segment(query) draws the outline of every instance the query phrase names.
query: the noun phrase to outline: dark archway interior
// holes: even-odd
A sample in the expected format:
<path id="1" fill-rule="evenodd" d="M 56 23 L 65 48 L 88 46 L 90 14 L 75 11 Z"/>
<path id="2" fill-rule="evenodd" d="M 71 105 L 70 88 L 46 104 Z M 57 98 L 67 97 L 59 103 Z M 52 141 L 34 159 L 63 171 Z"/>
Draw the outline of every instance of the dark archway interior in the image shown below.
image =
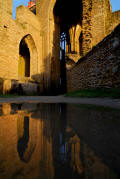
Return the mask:
<path id="1" fill-rule="evenodd" d="M 53 54 L 55 55 L 55 59 L 54 56 L 51 60 L 51 83 L 52 93 L 56 87 L 56 81 L 61 81 L 60 82 L 60 93 L 65 93 L 66 91 L 66 62 L 68 62 L 70 60 L 74 63 L 71 64 L 75 64 L 75 62 L 68 57 L 66 61 L 66 59 L 67 55 L 72 55 L 80 53 L 82 50 L 82 44 L 80 44 L 80 47 L 76 46 L 76 41 L 75 37 L 76 29 L 75 29 L 77 25 L 82 26 L 82 19 L 83 7 L 82 0 L 56 0 L 56 2 L 53 11 L 54 17 L 55 27 L 53 35 Z M 60 79 L 59 76 L 57 80 L 56 80 L 57 72 L 56 73 L 57 69 L 58 71 L 57 62 L 53 60 L 59 58 L 59 54 L 60 54 Z M 79 42 L 79 38 L 78 37 L 78 45 L 82 42 L 82 38 Z M 29 9 L 33 12 L 35 11 L 33 9 Z M 72 35 L 71 33 L 72 29 L 74 31 Z M 60 53 L 58 54 L 59 51 Z M 77 48 L 77 52 L 76 50 Z"/>
<path id="2" fill-rule="evenodd" d="M 77 24 L 82 25 L 82 1 L 78 0 L 56 0 L 56 3 L 54 7 L 53 12 L 55 19 L 56 22 L 59 23 L 60 27 L 60 82 L 61 92 L 64 93 L 66 92 L 66 59 L 65 57 L 67 52 L 68 53 L 72 53 L 71 49 L 70 32 L 70 28 L 75 27 Z M 68 49 L 66 53 L 66 51 L 66 44 Z"/>
<path id="3" fill-rule="evenodd" d="M 69 39 L 69 31 L 70 27 L 72 27 L 74 25 L 81 24 L 82 20 L 82 1 L 78 0 L 56 0 L 56 3 L 54 9 L 54 14 L 57 18 L 58 16 L 60 20 L 60 29 L 61 35 L 64 31 L 66 33 L 67 39 L 68 41 Z"/>
<path id="4" fill-rule="evenodd" d="M 19 70 L 19 76 L 26 77 L 30 77 L 30 52 L 28 47 L 25 41 L 25 39 L 24 39 L 20 42 L 19 51 L 19 67 L 18 72 Z"/>
<path id="5" fill-rule="evenodd" d="M 83 53 L 82 50 L 82 45 L 83 37 L 83 33 L 81 33 L 79 39 L 79 53 L 82 54 Z"/>
<path id="6" fill-rule="evenodd" d="M 19 156 L 22 161 L 26 163 L 29 161 L 30 157 L 26 158 L 25 158 L 24 154 L 27 149 L 29 140 L 29 117 L 25 116 L 24 119 L 24 126 L 23 131 L 24 129 L 23 133 L 23 137 L 22 135 L 18 140 L 17 148 Z M 18 128 L 22 127 L 20 125 L 19 127 L 19 122 L 21 121 L 18 121 Z M 19 132 L 19 129 L 18 130 Z"/>

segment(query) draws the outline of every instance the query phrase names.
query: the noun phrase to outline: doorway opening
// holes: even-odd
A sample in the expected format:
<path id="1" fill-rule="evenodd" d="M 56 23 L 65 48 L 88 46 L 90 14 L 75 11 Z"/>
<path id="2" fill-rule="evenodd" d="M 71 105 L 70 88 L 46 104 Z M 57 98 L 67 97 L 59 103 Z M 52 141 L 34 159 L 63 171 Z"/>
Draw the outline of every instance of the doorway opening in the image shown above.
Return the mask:
<path id="1" fill-rule="evenodd" d="M 28 47 L 26 43 L 24 38 L 23 38 L 20 43 L 19 50 L 19 55 L 18 70 L 18 75 L 21 77 L 30 77 L 30 52 Z"/>

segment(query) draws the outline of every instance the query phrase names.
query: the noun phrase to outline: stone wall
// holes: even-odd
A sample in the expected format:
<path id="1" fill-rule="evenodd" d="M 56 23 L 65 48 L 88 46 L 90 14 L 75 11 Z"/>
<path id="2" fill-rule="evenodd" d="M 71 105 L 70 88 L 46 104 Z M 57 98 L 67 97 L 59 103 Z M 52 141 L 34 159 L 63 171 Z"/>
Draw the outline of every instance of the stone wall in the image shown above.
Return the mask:
<path id="1" fill-rule="evenodd" d="M 108 26 L 108 28 L 106 24 L 106 34 L 109 34 L 120 22 L 120 11 L 116 11 L 110 14 L 112 15 L 109 15 Z"/>
<path id="2" fill-rule="evenodd" d="M 63 21 L 59 13 L 56 16 L 55 10 L 56 0 L 36 0 L 36 15 L 32 13 L 29 9 L 22 6 L 18 6 L 16 14 L 16 20 L 12 19 L 12 14 L 13 0 L 0 0 L 0 92 L 3 92 L 4 88 L 8 93 L 12 85 L 13 80 L 18 82 L 14 86 L 19 83 L 23 86 L 24 83 L 30 82 L 30 85 L 28 83 L 28 92 L 29 90 L 29 85 L 34 86 L 32 83 L 37 83 L 40 92 L 50 92 L 54 93 L 59 92 L 60 82 L 60 44 L 61 26 L 65 26 L 65 22 L 70 21 L 67 31 L 70 40 L 69 45 L 71 46 L 71 50 L 68 55 L 68 59 L 76 63 L 80 58 L 84 56 L 95 46 L 107 35 L 117 26 L 120 21 L 120 11 L 112 13 L 110 4 L 110 0 L 78 0 L 75 2 L 72 0 L 68 4 L 63 0 L 58 0 L 58 11 L 61 12 L 61 8 L 64 7 L 64 13 L 62 13 L 65 17 L 66 21 Z M 23 56 L 20 52 L 20 44 L 25 41 L 25 47 L 27 46 L 29 53 L 30 69 L 29 67 L 30 74 L 24 78 L 20 76 L 21 73 L 26 75 L 25 71 L 19 72 L 19 58 L 21 54 L 24 60 L 29 58 Z M 69 13 L 65 11 L 69 4 L 70 12 Z M 20 68 L 22 70 L 26 69 L 26 65 Z M 73 15 L 70 15 L 76 10 L 78 12 Z M 77 6 L 81 6 L 77 10 Z M 36 87 L 32 90 L 36 89 L 38 88 Z M 21 48 L 24 49 L 23 45 Z"/>
<path id="3" fill-rule="evenodd" d="M 47 90 L 48 92 L 51 89 L 56 91 L 57 90 L 59 86 L 60 72 L 60 52 L 60 33 L 59 22 L 56 21 L 54 16 L 53 11 L 56 1 L 57 0 L 37 0 L 36 5 L 36 14 L 38 17 L 41 23 L 43 41 L 43 52 L 44 70 L 45 68 L 44 75 L 44 86 Z"/>
<path id="4" fill-rule="evenodd" d="M 92 0 L 91 11 L 91 42 L 92 40 L 91 47 L 92 47 L 96 45 L 114 30 L 114 29 L 120 22 L 120 11 L 112 12 L 112 8 L 111 5 L 110 0 L 98 0 L 100 1 L 95 0 L 93 2 Z"/>
<path id="5" fill-rule="evenodd" d="M 0 15 L 0 22 L 1 20 L 0 27 L 0 47 L 1 45 L 0 52 L 0 60 L 1 64 L 0 69 L 0 77 L 2 78 L 6 78 L 19 79 L 18 74 L 18 68 L 19 50 L 19 46 L 22 39 L 29 34 L 30 34 L 34 42 L 37 49 L 38 56 L 37 63 L 41 64 L 40 63 L 41 57 L 40 51 L 42 43 L 42 39 L 40 37 L 40 23 L 37 19 L 34 14 L 29 11 L 28 9 L 23 6 L 21 6 L 17 8 L 16 21 L 12 19 L 12 15 L 10 15 L 6 12 L 2 18 Z M 31 70 L 35 71 L 33 69 L 37 67 L 33 65 Z M 38 73 L 40 73 L 40 69 L 38 69 Z M 32 56 L 32 51 L 31 54 Z"/>
<path id="6" fill-rule="evenodd" d="M 120 25 L 118 25 L 113 32 L 89 52 L 85 57 L 81 58 L 75 66 L 67 72 L 67 87 L 68 91 L 71 91 L 79 89 L 88 88 L 120 88 Z"/>
<path id="7" fill-rule="evenodd" d="M 19 56 L 19 52 L 20 44 L 21 40 L 25 38 L 27 46 L 28 46 L 30 53 L 30 75 L 29 80 L 27 77 L 27 81 L 31 81 L 33 82 L 38 80 L 34 77 L 39 77 L 39 81 L 40 83 L 40 79 L 43 73 L 43 69 L 42 50 L 42 38 L 40 28 L 40 21 L 30 10 L 23 6 L 19 6 L 17 9 L 16 15 L 16 19 L 15 21 L 12 17 L 12 9 L 11 11 L 12 5 L 12 1 L 5 0 L 3 4 L 3 2 L 4 1 L 0 0 L 0 71 L 1 85 L 1 93 L 4 87 L 4 81 L 7 80 L 16 80 L 18 81 L 22 79 L 19 75 L 18 70 Z M 10 6 L 8 6 L 9 2 L 10 2 Z"/>
<path id="8" fill-rule="evenodd" d="M 77 62 L 79 58 L 83 56 L 89 52 L 92 48 L 94 46 L 100 42 L 102 40 L 103 40 L 106 35 L 106 30 L 110 25 L 110 18 L 112 13 L 111 9 L 110 2 L 109 0 L 82 0 L 80 4 L 80 16 L 78 15 L 79 18 L 77 24 L 76 21 L 68 28 L 70 42 L 67 44 L 66 52 L 67 51 L 68 53 L 68 44 L 70 43 L 71 47 L 71 50 L 69 56 L 70 59 Z M 42 29 L 42 33 L 44 41 L 43 46 L 43 58 L 45 70 L 44 75 L 44 84 L 47 89 L 51 88 L 51 90 L 55 89 L 59 87 L 60 75 L 60 65 L 59 61 L 60 41 L 59 36 L 60 38 L 60 28 L 61 24 L 60 20 L 61 16 L 58 12 L 58 17 L 54 12 L 54 8 L 56 4 L 56 0 L 50 1 L 52 0 L 37 0 L 36 3 L 36 14 L 40 20 Z M 60 11 L 62 5 L 65 9 L 65 3 L 63 0 L 59 0 L 58 11 Z M 69 5 L 71 9 L 71 12 L 74 12 L 75 2 L 73 1 L 69 1 Z M 111 31 L 110 29 L 108 35 L 114 28 L 115 27 L 111 26 Z M 67 13 L 63 13 L 66 19 L 68 11 Z M 70 4 L 74 3 L 72 8 Z M 76 1 L 76 5 L 77 3 L 79 1 Z M 77 10 L 77 5 L 76 8 Z"/>
<path id="9" fill-rule="evenodd" d="M 2 161 L 1 167 L 2 171 L 4 170 L 5 172 L 0 172 L 0 178 L 27 178 L 31 179 L 35 178 L 53 178 L 54 173 L 53 166 L 52 157 L 53 159 L 52 150 L 52 138 L 48 136 L 52 134 L 50 126 L 50 122 L 49 117 L 50 112 L 45 113 L 44 123 L 43 125 L 43 121 L 41 117 L 37 112 L 37 114 L 39 118 L 36 117 L 36 115 L 37 104 L 28 104 L 26 103 L 18 105 L 6 104 L 6 103 L 2 105 L 2 108 L 0 104 L 0 113 L 3 113 L 2 118 L 0 115 L 0 126 L 2 126 L 2 128 L 0 132 L 0 158 L 3 162 Z M 42 172 L 42 167 L 46 168 L 45 169 L 43 177 L 41 177 L 40 168 Z M 45 133 L 45 129 L 47 125 L 47 129 L 46 132 L 48 132 L 46 136 Z M 17 172 L 22 168 L 22 173 Z M 20 106 L 21 110 L 18 109 L 18 106 Z M 30 170 L 33 166 L 34 170 Z M 45 111 L 45 112 L 48 111 L 48 107 Z M 40 166 L 41 162 L 44 165 Z M 28 139 L 27 141 L 26 139 L 28 135 Z M 19 141 L 21 141 L 22 138 L 23 143 Z M 26 149 L 24 150 L 20 149 L 22 148 Z M 48 137 L 51 139 L 49 141 Z M 43 111 L 42 109 L 42 113 L 43 115 Z M 26 145 L 24 142 L 26 141 Z M 41 112 L 40 108 L 39 109 Z M 54 114 L 55 116 L 55 111 Z"/>
<path id="10" fill-rule="evenodd" d="M 119 128 L 116 128 L 116 121 L 119 125 L 119 121 L 114 119 L 119 119 L 120 113 L 115 113 L 108 111 L 99 110 L 91 109 L 73 105 L 59 104 L 39 104 L 27 103 L 11 104 L 5 103 L 0 106 L 0 124 L 1 128 L 0 133 L 0 157 L 1 161 L 0 166 L 0 179 L 16 178 L 29 179 L 45 178 L 43 179 L 63 178 L 66 173 L 63 171 L 71 172 L 69 176 L 73 176 L 74 172 L 79 178 L 83 178 L 83 175 L 88 177 L 84 178 L 98 178 L 98 173 L 101 178 L 109 178 L 110 175 L 113 179 L 118 179 L 117 174 L 110 169 L 112 168 L 119 169 L 119 155 L 116 155 L 116 151 L 120 153 L 118 149 L 119 145 L 111 145 L 111 137 L 113 144 L 117 142 L 120 145 L 120 141 L 112 140 L 116 137 L 118 139 Z M 108 138 L 104 139 L 104 134 L 110 134 Z M 105 163 L 110 164 L 111 168 L 109 169 Z M 108 122 L 110 127 L 105 127 Z M 63 164 L 63 156 L 66 160 Z M 103 163 L 101 159 L 105 159 Z M 110 113 L 109 119 L 107 118 Z M 104 150 L 107 148 L 109 150 Z M 114 136 L 114 138 L 110 136 Z"/>

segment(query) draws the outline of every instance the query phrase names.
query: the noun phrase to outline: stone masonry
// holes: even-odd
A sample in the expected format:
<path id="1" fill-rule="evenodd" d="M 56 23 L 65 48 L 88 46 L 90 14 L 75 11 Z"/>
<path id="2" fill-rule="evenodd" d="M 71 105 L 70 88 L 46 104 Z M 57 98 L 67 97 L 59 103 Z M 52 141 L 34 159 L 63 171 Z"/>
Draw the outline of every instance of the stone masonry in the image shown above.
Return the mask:
<path id="1" fill-rule="evenodd" d="M 60 52 L 61 48 L 60 46 L 61 34 L 64 33 L 66 37 L 66 45 L 65 49 L 67 58 L 69 64 L 69 60 L 72 61 L 76 64 L 79 59 L 87 54 L 88 52 L 108 35 L 112 32 L 115 27 L 119 24 L 120 20 L 120 11 L 112 13 L 110 2 L 109 0 L 76 0 L 76 3 L 72 0 L 66 1 L 68 0 L 36 0 L 36 10 L 34 9 L 35 14 L 27 8 L 23 6 L 19 6 L 16 11 L 16 21 L 12 17 L 12 10 L 13 4 L 12 0 L 0 0 L 0 92 L 3 93 L 9 93 L 9 92 L 22 94 L 25 93 L 58 93 L 60 88 L 60 81 L 61 75 L 60 66 Z M 71 82 L 71 80 L 67 79 L 68 87 Z M 83 76 L 84 84 L 87 78 Z M 73 74 L 72 69 L 68 73 L 70 77 L 70 72 Z M 99 86 L 95 81 L 96 87 Z M 91 63 L 88 65 L 92 65 Z"/>
<path id="2" fill-rule="evenodd" d="M 67 87 L 68 91 L 73 91 L 78 89 L 99 88 L 120 88 L 120 25 L 118 25 L 113 32 L 95 47 L 84 57 L 80 59 L 74 67 L 67 72 L 67 82 L 68 80 Z"/>
<path id="3" fill-rule="evenodd" d="M 41 51 L 42 47 L 42 38 L 40 28 L 40 22 L 38 18 L 28 9 L 23 6 L 19 6 L 17 9 L 16 15 L 16 19 L 15 21 L 12 17 L 12 1 L 4 1 L 0 0 L 0 72 L 1 92 L 5 93 L 10 91 L 12 87 L 16 87 L 17 88 L 20 84 L 24 87 L 27 82 L 28 86 L 28 92 L 30 87 L 32 93 L 33 92 L 34 92 L 37 87 L 34 88 L 33 82 L 38 80 L 36 76 L 42 73 L 43 69 L 43 64 Z M 24 38 L 25 40 L 30 52 L 30 77 L 19 76 L 19 71 L 18 67 L 20 55 L 19 50 L 20 52 L 20 43 Z"/>

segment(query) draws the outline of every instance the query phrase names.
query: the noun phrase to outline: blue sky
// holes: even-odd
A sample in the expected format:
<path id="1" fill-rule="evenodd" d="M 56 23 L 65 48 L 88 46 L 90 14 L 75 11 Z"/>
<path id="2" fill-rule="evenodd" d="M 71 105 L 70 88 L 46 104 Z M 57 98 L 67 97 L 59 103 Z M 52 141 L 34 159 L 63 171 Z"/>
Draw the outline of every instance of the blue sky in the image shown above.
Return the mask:
<path id="1" fill-rule="evenodd" d="M 15 18 L 16 7 L 22 4 L 26 6 L 27 6 L 29 0 L 13 0 L 13 18 Z M 120 0 L 111 0 L 112 10 L 115 11 L 120 10 Z"/>
<path id="2" fill-rule="evenodd" d="M 113 11 L 115 11 L 120 10 L 120 0 L 111 0 L 112 10 Z"/>
<path id="3" fill-rule="evenodd" d="M 28 2 L 30 1 L 28 0 L 13 0 L 13 18 L 15 18 L 16 11 L 16 7 L 22 4 L 26 6 L 27 6 Z"/>

